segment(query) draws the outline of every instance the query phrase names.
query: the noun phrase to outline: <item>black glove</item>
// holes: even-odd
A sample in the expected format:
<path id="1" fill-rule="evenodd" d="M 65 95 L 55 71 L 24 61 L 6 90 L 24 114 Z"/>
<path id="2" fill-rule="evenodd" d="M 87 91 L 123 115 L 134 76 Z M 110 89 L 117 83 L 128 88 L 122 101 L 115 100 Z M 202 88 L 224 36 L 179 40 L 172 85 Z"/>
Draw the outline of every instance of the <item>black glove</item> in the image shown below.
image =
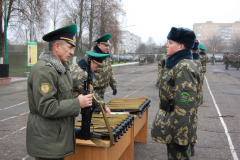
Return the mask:
<path id="1" fill-rule="evenodd" d="M 180 145 L 175 143 L 176 149 L 181 152 L 187 151 L 188 149 L 188 145 Z"/>
<path id="2" fill-rule="evenodd" d="M 113 95 L 116 95 L 117 93 L 117 89 L 115 88 L 113 88 Z"/>

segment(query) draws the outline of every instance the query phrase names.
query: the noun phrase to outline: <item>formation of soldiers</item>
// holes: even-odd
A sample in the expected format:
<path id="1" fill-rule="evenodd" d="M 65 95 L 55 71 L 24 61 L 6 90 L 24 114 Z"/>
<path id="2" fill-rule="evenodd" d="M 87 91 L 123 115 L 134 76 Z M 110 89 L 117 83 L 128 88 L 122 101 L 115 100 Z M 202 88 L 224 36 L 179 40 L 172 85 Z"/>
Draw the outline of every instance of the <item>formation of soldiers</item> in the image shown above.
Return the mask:
<path id="1" fill-rule="evenodd" d="M 225 68 L 227 71 L 230 64 L 232 67 L 236 67 L 237 69 L 238 70 L 239 70 L 240 64 L 240 55 L 237 51 L 236 53 L 224 53 L 223 56 L 223 61 L 226 66 Z"/>

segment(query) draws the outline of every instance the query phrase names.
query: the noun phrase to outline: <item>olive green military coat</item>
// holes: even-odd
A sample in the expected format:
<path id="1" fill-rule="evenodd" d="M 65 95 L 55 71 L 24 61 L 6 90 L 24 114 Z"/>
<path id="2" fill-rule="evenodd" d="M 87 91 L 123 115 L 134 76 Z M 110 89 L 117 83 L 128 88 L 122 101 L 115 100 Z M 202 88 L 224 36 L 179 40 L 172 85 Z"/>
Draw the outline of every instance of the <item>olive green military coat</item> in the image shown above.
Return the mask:
<path id="1" fill-rule="evenodd" d="M 197 69 L 194 65 L 193 61 L 189 59 L 183 59 L 171 68 L 164 67 L 162 77 L 160 82 L 160 86 L 159 95 L 161 103 L 169 106 L 174 105 L 174 111 L 168 112 L 164 110 L 160 109 L 159 110 L 152 125 L 151 135 L 154 140 L 160 143 L 168 144 L 175 143 L 182 145 L 188 145 L 195 137 L 197 125 L 197 116 L 196 112 L 197 108 L 197 103 L 196 99 L 198 92 L 198 83 L 200 80 L 199 74 Z"/>
<path id="2" fill-rule="evenodd" d="M 75 135 L 74 131 L 75 117 L 79 115 L 80 109 L 79 99 L 73 99 L 72 76 L 68 67 L 67 63 L 61 63 L 57 57 L 53 53 L 48 50 L 44 50 L 40 56 L 38 62 L 34 66 L 31 71 L 27 82 L 29 107 L 30 112 L 28 117 L 26 133 L 26 139 L 27 151 L 28 155 L 35 157 L 44 158 L 62 158 L 75 153 Z"/>

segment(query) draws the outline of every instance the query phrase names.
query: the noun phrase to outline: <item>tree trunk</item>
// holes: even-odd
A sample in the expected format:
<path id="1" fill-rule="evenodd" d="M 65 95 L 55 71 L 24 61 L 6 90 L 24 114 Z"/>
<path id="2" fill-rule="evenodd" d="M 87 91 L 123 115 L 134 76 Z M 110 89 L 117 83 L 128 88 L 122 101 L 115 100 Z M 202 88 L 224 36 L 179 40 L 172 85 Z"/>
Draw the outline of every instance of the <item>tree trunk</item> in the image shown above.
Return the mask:
<path id="1" fill-rule="evenodd" d="M 80 57 L 83 57 L 84 55 L 85 54 L 82 55 L 81 50 L 80 52 L 79 47 L 80 41 L 82 37 L 82 29 L 83 31 L 82 26 L 83 22 L 82 24 L 83 20 L 83 4 L 84 0 L 80 0 L 79 9 L 80 7 L 79 15 L 80 19 L 80 23 L 79 26 L 80 30 L 78 36 L 76 38 L 76 42 L 75 53 L 78 54 L 79 52 Z"/>
<path id="2" fill-rule="evenodd" d="M 93 0 L 91 0 L 91 6 L 90 17 L 89 32 L 89 43 L 88 50 L 91 50 L 92 45 L 92 41 L 93 27 L 93 20 L 94 6 Z"/>

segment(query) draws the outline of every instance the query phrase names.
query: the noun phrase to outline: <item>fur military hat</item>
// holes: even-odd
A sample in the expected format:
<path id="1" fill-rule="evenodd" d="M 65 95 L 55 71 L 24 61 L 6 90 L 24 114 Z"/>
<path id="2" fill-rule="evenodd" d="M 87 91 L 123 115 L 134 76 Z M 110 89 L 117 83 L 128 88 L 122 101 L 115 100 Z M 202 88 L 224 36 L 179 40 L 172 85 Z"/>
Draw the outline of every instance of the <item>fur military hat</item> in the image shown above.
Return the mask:
<path id="1" fill-rule="evenodd" d="M 206 49 L 207 51 L 206 47 L 201 44 L 199 46 L 200 49 L 205 51 Z"/>
<path id="2" fill-rule="evenodd" d="M 75 24 L 71 24 L 66 26 L 65 26 L 57 29 L 44 35 L 42 38 L 43 40 L 48 42 L 56 40 L 64 40 L 69 43 L 75 47 L 75 35 L 77 31 L 77 26 Z"/>
<path id="3" fill-rule="evenodd" d="M 187 47 L 191 48 L 195 45 L 194 44 L 196 37 L 195 33 L 191 30 L 187 28 L 180 28 L 172 27 L 169 33 L 168 34 L 167 39 L 169 39 L 177 42 L 186 46 Z"/>
<path id="4" fill-rule="evenodd" d="M 196 40 L 192 49 L 193 50 L 198 50 L 199 46 L 199 42 L 200 41 Z"/>

